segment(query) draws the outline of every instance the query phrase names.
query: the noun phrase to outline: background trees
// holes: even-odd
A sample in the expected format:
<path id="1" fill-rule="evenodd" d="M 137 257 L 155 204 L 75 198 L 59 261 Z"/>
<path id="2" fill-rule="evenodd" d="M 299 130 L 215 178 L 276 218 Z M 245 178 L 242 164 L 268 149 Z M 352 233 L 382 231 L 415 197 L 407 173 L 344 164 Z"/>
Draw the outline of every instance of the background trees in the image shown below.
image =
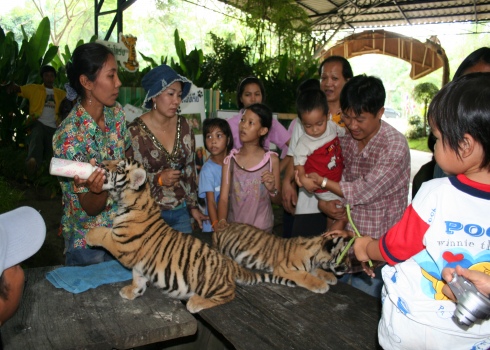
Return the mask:
<path id="1" fill-rule="evenodd" d="M 137 49 L 142 68 L 132 79 L 129 74 L 125 82 L 137 87 L 140 77 L 151 63 L 174 62 L 179 64 L 182 60 L 176 49 L 174 33 L 177 28 L 180 39 L 184 41 L 189 57 L 193 51 L 198 62 L 202 51 L 202 61 L 199 78 L 194 77 L 199 86 L 216 88 L 225 92 L 225 102 L 235 100 L 226 93 L 233 93 L 239 80 L 245 76 L 253 74 L 265 80 L 270 104 L 275 108 L 291 109 L 296 86 L 300 81 L 316 74 L 313 68 L 319 62 L 312 57 L 319 35 L 313 35 L 307 26 L 305 17 L 284 0 L 247 0 L 247 12 L 242 12 L 217 0 L 200 0 L 197 5 L 183 0 L 139 0 L 124 12 L 124 32 L 138 37 Z M 11 31 L 20 46 L 24 33 L 18 28 L 21 23 L 27 36 L 32 34 L 43 16 L 47 16 L 51 22 L 50 43 L 60 47 L 63 54 L 72 51 L 79 40 L 90 41 L 94 33 L 93 16 L 93 0 L 17 0 L 4 5 L 0 12 L 0 26 L 7 32 Z M 405 117 L 423 113 L 423 106 L 414 100 L 411 93 L 416 84 L 428 82 L 440 86 L 442 71 L 437 71 L 417 81 L 412 81 L 408 75 L 408 63 L 381 55 L 364 55 L 350 59 L 355 74 L 366 74 L 379 76 L 384 82 L 387 92 L 387 105 L 396 109 Z M 459 64 L 468 53 L 481 46 L 490 46 L 490 36 L 486 35 L 490 25 L 482 24 L 451 24 L 451 26 L 411 26 L 408 31 L 402 27 L 389 29 L 423 40 L 432 35 L 437 35 L 445 49 L 450 61 L 451 77 Z M 100 32 L 103 36 L 112 17 L 99 17 Z M 460 33 L 467 29 L 474 32 L 476 26 L 482 34 L 467 36 L 451 33 Z M 104 9 L 114 7 L 117 0 L 105 0 Z M 61 60 L 54 64 L 61 67 L 65 63 Z M 460 45 L 464 39 L 464 50 Z M 151 60 L 144 61 L 143 55 Z M 458 32 L 451 29 L 458 27 Z"/>
<path id="2" fill-rule="evenodd" d="M 413 96 L 416 101 L 423 104 L 424 107 L 423 112 L 423 136 L 427 136 L 427 111 L 429 104 L 432 99 L 437 93 L 440 90 L 437 86 L 429 82 L 416 85 L 413 91 Z"/>

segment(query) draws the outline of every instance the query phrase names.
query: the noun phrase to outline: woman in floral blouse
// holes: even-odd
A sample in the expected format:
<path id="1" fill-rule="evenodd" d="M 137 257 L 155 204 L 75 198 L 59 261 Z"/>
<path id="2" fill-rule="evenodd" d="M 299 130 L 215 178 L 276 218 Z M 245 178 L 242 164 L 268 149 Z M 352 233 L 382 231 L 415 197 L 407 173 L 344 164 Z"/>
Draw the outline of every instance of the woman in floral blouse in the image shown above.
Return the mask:
<path id="1" fill-rule="evenodd" d="M 70 85 L 77 93 L 80 98 L 64 121 L 60 124 L 53 138 L 54 157 L 85 162 L 100 163 L 105 160 L 124 159 L 126 150 L 131 146 L 131 139 L 126 127 L 125 116 L 121 107 L 116 101 L 121 83 L 117 74 L 117 64 L 113 53 L 106 46 L 96 43 L 89 43 L 77 47 L 73 53 L 72 59 L 66 67 Z M 98 168 L 87 180 L 81 180 L 77 176 L 73 179 L 61 177 L 59 179 L 63 194 L 64 212 L 61 223 L 61 230 L 65 240 L 66 265 L 87 265 L 114 259 L 105 249 L 88 247 L 85 241 L 85 235 L 91 228 L 101 226 L 112 227 L 112 217 L 116 212 L 115 203 L 102 188 L 105 178 L 105 172 Z"/>
<path id="2" fill-rule="evenodd" d="M 202 220 L 207 218 L 198 210 L 197 197 L 197 183 L 195 163 L 195 140 L 193 132 L 186 119 L 177 113 L 182 99 L 186 97 L 190 90 L 192 83 L 187 79 L 178 74 L 165 64 L 153 69 L 143 77 L 142 84 L 146 92 L 144 106 L 148 111 L 130 123 L 128 127 L 131 135 L 133 147 L 126 153 L 126 157 L 132 157 L 141 163 L 146 169 L 152 195 L 160 206 L 163 219 L 172 227 L 180 232 L 191 233 L 192 229 L 190 215 L 194 218 L 202 229 Z"/>

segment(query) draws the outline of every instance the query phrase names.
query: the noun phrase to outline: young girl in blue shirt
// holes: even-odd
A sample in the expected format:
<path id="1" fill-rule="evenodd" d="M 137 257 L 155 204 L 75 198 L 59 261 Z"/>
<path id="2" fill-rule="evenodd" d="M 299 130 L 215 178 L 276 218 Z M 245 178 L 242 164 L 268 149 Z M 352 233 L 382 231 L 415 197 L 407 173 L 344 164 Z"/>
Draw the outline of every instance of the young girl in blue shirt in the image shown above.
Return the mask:
<path id="1" fill-rule="evenodd" d="M 205 214 L 209 216 L 210 219 L 203 222 L 203 232 L 213 232 L 213 228 L 218 223 L 217 204 L 219 199 L 222 174 L 222 168 L 224 159 L 233 147 L 233 139 L 230 127 L 226 120 L 218 118 L 206 119 L 203 124 L 203 134 L 205 138 L 205 147 L 210 155 L 209 159 L 204 163 L 199 176 L 199 185 L 198 196 L 205 199 L 206 205 L 206 210 Z"/>

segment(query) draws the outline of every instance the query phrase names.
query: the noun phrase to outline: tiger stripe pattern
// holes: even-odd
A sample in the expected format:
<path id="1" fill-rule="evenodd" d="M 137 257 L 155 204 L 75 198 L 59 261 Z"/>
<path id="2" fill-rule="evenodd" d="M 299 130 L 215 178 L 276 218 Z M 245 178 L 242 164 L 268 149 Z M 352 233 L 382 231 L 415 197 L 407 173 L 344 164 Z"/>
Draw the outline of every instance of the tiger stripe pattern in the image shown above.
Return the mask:
<path id="1" fill-rule="evenodd" d="M 136 161 L 128 159 L 125 160 L 105 161 L 103 165 L 105 169 L 110 195 L 117 201 L 118 209 L 111 228 L 103 227 L 92 228 L 86 235 L 88 245 L 104 247 L 127 268 L 132 269 L 133 279 L 131 284 L 122 288 L 120 292 L 121 297 L 131 300 L 142 295 L 146 291 L 148 281 L 172 297 L 188 301 L 186 307 L 192 313 L 231 301 L 235 295 L 236 284 L 250 285 L 265 282 L 294 286 L 293 282 L 280 277 L 264 273 L 253 272 L 242 267 L 232 260 L 193 236 L 176 231 L 166 224 L 161 217 L 160 208 L 151 196 L 150 187 L 146 179 L 146 170 Z"/>
<path id="2" fill-rule="evenodd" d="M 337 264 L 336 260 L 347 243 L 343 238 L 325 238 L 321 236 L 307 237 L 282 238 L 249 225 L 237 223 L 231 223 L 226 227 L 213 233 L 213 246 L 222 253 L 230 257 L 246 268 L 266 271 L 293 281 L 298 285 L 317 293 L 324 293 L 329 290 L 329 286 L 338 283 L 335 274 L 340 275 L 348 270 L 348 262 Z"/>

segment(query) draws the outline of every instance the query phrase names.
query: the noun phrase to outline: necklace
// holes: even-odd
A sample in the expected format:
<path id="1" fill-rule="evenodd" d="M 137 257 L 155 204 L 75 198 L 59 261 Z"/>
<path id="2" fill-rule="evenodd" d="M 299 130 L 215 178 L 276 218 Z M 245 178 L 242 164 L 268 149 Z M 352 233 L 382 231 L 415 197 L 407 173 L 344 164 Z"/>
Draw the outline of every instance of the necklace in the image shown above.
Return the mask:
<path id="1" fill-rule="evenodd" d="M 181 127 L 181 120 L 180 116 L 177 116 L 177 127 L 173 150 L 169 153 L 166 149 L 155 136 L 144 122 L 139 118 L 136 119 L 141 129 L 146 133 L 153 143 L 157 149 L 164 153 L 164 154 L 167 159 L 168 163 L 173 164 L 179 163 L 181 152 L 180 153 L 181 147 L 180 143 Z"/>
<path id="2" fill-rule="evenodd" d="M 155 121 L 151 114 L 149 116 L 150 121 L 151 120 L 152 127 L 156 130 L 160 130 L 163 132 L 161 133 L 166 133 L 167 131 L 168 130 L 158 125 Z"/>

